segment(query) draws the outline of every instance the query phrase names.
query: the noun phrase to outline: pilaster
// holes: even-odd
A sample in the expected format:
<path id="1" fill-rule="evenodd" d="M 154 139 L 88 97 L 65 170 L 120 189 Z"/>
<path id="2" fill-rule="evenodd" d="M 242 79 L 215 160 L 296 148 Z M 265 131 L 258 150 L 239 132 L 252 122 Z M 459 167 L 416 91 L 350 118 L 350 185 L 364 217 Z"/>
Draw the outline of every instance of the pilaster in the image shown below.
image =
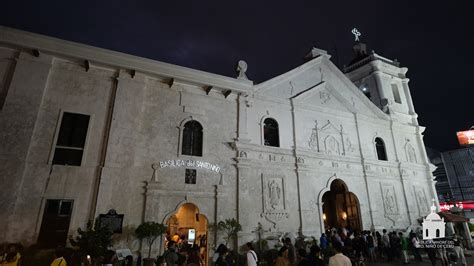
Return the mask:
<path id="1" fill-rule="evenodd" d="M 43 99 L 47 89 L 49 76 L 51 71 L 52 63 L 52 57 L 41 53 L 37 57 L 25 52 L 20 52 L 11 80 L 0 117 L 0 168 L 0 182 L 3 187 L 8 187 L 8 193 L 2 193 L 0 200 L 0 211 L 3 215 L 4 219 L 0 223 L 0 227 L 4 229 L 0 234 L 0 238 L 8 242 L 14 242 L 28 238 L 24 235 L 18 235 L 24 233 L 25 228 L 15 228 L 21 224 L 15 222 L 20 218 L 15 218 L 17 211 L 17 205 L 21 199 L 19 194 L 26 181 L 25 172 L 29 158 L 30 149 L 32 145 L 32 137 L 37 126 L 37 122 Z"/>

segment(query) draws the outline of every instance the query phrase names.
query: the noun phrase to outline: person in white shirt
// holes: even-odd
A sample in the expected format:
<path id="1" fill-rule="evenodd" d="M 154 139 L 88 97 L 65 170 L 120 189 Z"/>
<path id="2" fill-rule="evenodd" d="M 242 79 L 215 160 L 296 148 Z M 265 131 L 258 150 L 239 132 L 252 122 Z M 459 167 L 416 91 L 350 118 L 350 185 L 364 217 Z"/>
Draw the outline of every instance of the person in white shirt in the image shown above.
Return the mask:
<path id="1" fill-rule="evenodd" d="M 247 251 L 247 255 L 246 253 L 247 259 L 247 266 L 257 266 L 257 264 L 258 260 L 257 255 L 251 242 L 247 242 L 249 243 L 246 243 Z"/>
<path id="2" fill-rule="evenodd" d="M 336 252 L 336 254 L 329 259 L 329 266 L 352 266 L 352 264 L 349 258 L 346 256 L 342 254 L 342 245 L 338 242 L 334 242 L 333 246 Z"/>

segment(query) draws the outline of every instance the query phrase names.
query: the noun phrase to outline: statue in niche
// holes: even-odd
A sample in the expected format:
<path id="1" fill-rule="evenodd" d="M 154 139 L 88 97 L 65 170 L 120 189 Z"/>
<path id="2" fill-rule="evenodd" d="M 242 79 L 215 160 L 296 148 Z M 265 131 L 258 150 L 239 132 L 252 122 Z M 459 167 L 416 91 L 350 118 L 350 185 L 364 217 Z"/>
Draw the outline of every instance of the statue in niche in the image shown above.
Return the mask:
<path id="1" fill-rule="evenodd" d="M 413 147 L 409 144 L 407 146 L 408 161 L 412 163 L 416 163 L 417 162 L 416 157 L 415 151 Z"/>
<path id="2" fill-rule="evenodd" d="M 269 204 L 274 210 L 280 203 L 281 193 L 281 189 L 279 185 L 276 181 L 277 180 L 272 180 L 268 183 L 269 195 Z"/>
<path id="3" fill-rule="evenodd" d="M 310 149 L 319 151 L 318 142 L 319 142 L 318 137 L 318 126 L 317 121 L 315 121 L 315 125 L 313 129 L 312 127 L 312 132 L 310 138 L 308 142 L 308 145 Z"/>
<path id="4" fill-rule="evenodd" d="M 310 137 L 309 144 L 309 148 L 315 150 L 317 149 L 317 129 L 312 129 L 312 133 Z"/>
<path id="5" fill-rule="evenodd" d="M 350 153 L 354 152 L 354 148 L 349 138 L 346 138 L 346 143 L 345 141 L 347 148 L 348 149 L 346 149 L 348 153 Z"/>
<path id="6" fill-rule="evenodd" d="M 325 139 L 325 143 L 326 151 L 328 154 L 335 154 L 340 155 L 339 143 L 338 142 L 333 136 L 329 136 Z"/>
<path id="7" fill-rule="evenodd" d="M 397 209 L 395 197 L 393 190 L 388 187 L 385 190 L 384 200 L 385 204 L 385 208 L 386 212 L 391 214 L 396 213 L 397 213 Z"/>

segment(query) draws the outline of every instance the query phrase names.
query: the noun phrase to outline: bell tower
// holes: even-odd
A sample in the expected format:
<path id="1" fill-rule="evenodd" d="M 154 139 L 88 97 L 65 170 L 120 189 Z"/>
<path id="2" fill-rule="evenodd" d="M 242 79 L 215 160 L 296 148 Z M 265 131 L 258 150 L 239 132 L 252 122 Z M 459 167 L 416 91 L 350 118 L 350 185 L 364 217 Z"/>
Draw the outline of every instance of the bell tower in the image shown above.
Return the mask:
<path id="1" fill-rule="evenodd" d="M 366 49 L 366 44 L 360 42 L 356 34 L 356 41 L 353 47 L 354 57 L 351 61 L 348 66 L 344 66 L 343 71 L 350 80 L 377 106 L 383 111 L 402 123 L 406 123 L 414 125 L 418 125 L 417 116 L 413 104 L 410 91 L 408 84 L 409 80 L 406 76 L 407 67 L 400 67 L 400 63 L 396 60 L 391 60 L 381 56 L 372 51 L 369 54 Z"/>

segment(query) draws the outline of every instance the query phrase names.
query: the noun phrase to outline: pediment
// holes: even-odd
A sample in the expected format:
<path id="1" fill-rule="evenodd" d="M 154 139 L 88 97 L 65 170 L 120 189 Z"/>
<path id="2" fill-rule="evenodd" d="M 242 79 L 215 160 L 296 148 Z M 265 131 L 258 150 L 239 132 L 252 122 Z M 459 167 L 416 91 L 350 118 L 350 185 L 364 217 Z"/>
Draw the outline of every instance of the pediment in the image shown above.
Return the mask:
<path id="1" fill-rule="evenodd" d="M 306 63 L 301 66 L 281 75 L 257 85 L 254 88 L 255 94 L 270 97 L 282 99 L 291 100 L 300 107 L 305 108 L 312 108 L 319 109 L 323 108 L 362 114 L 371 117 L 388 120 L 389 116 L 384 113 L 363 94 L 330 60 L 323 55 Z"/>
<path id="2" fill-rule="evenodd" d="M 331 85 L 324 81 L 312 87 L 292 97 L 295 106 L 302 107 L 311 108 L 315 107 L 320 108 L 326 108 L 335 109 L 341 111 L 346 111 L 356 113 L 357 111 L 354 107 L 353 103 L 348 102 L 346 99 L 337 93 Z"/>

